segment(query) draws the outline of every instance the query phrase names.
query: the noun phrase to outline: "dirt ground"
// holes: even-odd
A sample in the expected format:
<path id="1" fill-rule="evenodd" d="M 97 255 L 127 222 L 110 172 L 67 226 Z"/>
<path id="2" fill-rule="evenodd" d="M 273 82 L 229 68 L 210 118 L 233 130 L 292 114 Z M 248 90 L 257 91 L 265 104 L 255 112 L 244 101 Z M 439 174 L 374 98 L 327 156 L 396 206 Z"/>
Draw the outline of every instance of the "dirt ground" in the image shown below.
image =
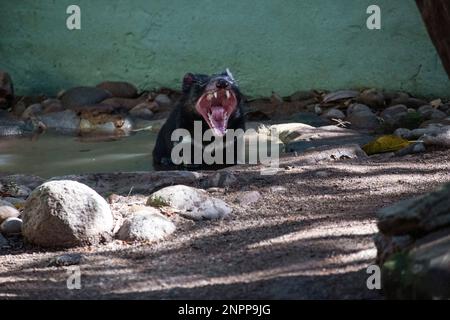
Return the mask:
<path id="1" fill-rule="evenodd" d="M 177 216 L 172 217 L 179 229 L 165 241 L 154 244 L 126 244 L 116 241 L 105 245 L 61 251 L 46 251 L 27 246 L 12 249 L 0 254 L 0 299 L 106 299 L 110 298 L 127 299 L 383 299 L 382 292 L 368 290 L 366 286 L 366 268 L 375 262 L 376 250 L 372 239 L 376 232 L 376 211 L 399 200 L 425 193 L 450 180 L 450 151 L 436 151 L 421 155 L 389 158 L 381 156 L 362 161 L 348 160 L 297 167 L 293 156 L 281 159 L 281 172 L 273 176 L 261 176 L 257 167 L 238 172 L 238 184 L 211 194 L 233 205 L 234 211 L 231 219 L 220 221 L 193 222 Z M 67 267 L 48 267 L 48 261 L 53 257 L 68 252 L 80 252 L 84 257 L 80 265 L 82 289 L 78 290 L 67 290 Z M 258 190 L 262 196 L 260 200 L 246 207 L 240 207 L 238 200 L 244 191 Z M 146 195 L 138 195 L 122 201 L 145 203 Z"/>

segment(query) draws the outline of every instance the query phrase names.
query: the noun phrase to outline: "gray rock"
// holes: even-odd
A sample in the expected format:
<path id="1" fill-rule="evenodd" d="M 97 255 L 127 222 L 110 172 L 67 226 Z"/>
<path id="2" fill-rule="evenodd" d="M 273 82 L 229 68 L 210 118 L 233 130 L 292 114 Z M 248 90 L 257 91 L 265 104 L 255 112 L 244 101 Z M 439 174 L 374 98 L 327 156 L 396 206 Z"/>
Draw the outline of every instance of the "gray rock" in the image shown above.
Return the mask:
<path id="1" fill-rule="evenodd" d="M 385 106 L 385 98 L 383 93 L 378 91 L 375 89 L 369 89 L 362 92 L 361 92 L 356 101 L 365 105 L 376 108 L 380 108 Z"/>
<path id="2" fill-rule="evenodd" d="M 341 160 L 352 159 L 366 159 L 368 158 L 367 154 L 363 151 L 359 145 L 355 144 L 347 144 L 349 145 L 329 146 L 323 146 L 309 149 L 299 155 L 296 160 L 296 164 L 314 164 L 324 162 L 332 162 Z"/>
<path id="3" fill-rule="evenodd" d="M 274 193 L 283 193 L 287 191 L 287 188 L 283 186 L 271 186 L 270 189 L 271 192 Z"/>
<path id="4" fill-rule="evenodd" d="M 424 144 L 420 142 L 418 142 L 410 145 L 396 152 L 395 153 L 396 156 L 403 156 L 411 154 L 416 154 L 426 152 L 426 148 Z"/>
<path id="5" fill-rule="evenodd" d="M 158 94 L 155 98 L 154 100 L 159 106 L 164 107 L 170 107 L 172 105 L 172 101 L 171 100 L 167 95 L 163 94 Z"/>
<path id="6" fill-rule="evenodd" d="M 353 104 L 351 104 L 347 109 L 347 116 L 349 116 L 354 113 L 359 112 L 373 113 L 371 109 L 371 108 L 366 105 L 357 103 Z"/>
<path id="7" fill-rule="evenodd" d="M 408 108 L 404 105 L 396 105 L 386 108 L 380 115 L 387 124 L 394 127 L 398 126 L 400 122 L 403 118 L 405 116 L 408 114 Z"/>
<path id="8" fill-rule="evenodd" d="M 12 182 L 3 182 L 0 178 L 0 193 L 1 193 L 5 196 L 21 198 L 25 198 L 28 197 L 31 192 L 30 188 L 26 186 L 17 184 Z"/>
<path id="9" fill-rule="evenodd" d="M 206 191 L 182 185 L 177 185 L 164 188 L 152 194 L 147 203 L 149 205 L 156 203 L 164 203 L 180 211 L 181 216 L 194 220 L 209 220 L 226 218 L 233 211 L 224 201 L 210 196 Z"/>
<path id="10" fill-rule="evenodd" d="M 75 132 L 79 130 L 80 124 L 80 117 L 74 111 L 70 110 L 65 110 L 67 111 L 48 113 L 50 114 L 45 114 L 37 117 L 38 120 L 44 123 L 46 127 L 50 129 L 54 129 L 58 131 L 67 132 Z"/>
<path id="11" fill-rule="evenodd" d="M 145 119 L 149 120 L 153 118 L 154 114 L 150 109 L 150 104 L 146 102 L 139 104 L 135 107 L 131 109 L 129 113 L 131 116 L 143 119 Z"/>
<path id="12" fill-rule="evenodd" d="M 261 193 L 257 191 L 246 191 L 248 192 L 244 192 L 240 193 L 239 197 L 237 200 L 240 205 L 245 206 L 249 206 L 259 201 L 262 197 Z"/>
<path id="13" fill-rule="evenodd" d="M 381 265 L 387 260 L 395 254 L 401 252 L 403 252 L 410 248 L 414 241 L 412 237 L 408 235 L 398 236 L 387 236 L 381 233 L 379 233 L 374 237 L 374 241 L 377 249 L 377 259 L 376 264 Z"/>
<path id="14" fill-rule="evenodd" d="M 3 200 L 4 202 L 9 203 L 9 205 L 14 207 L 16 208 L 23 207 L 25 200 L 26 199 L 22 198 L 4 197 Z M 0 199 L 0 206 L 2 205 L 2 201 Z"/>
<path id="15" fill-rule="evenodd" d="M 426 120 L 438 120 L 443 119 L 447 117 L 447 115 L 446 113 L 442 111 L 437 109 L 430 105 L 424 105 L 419 108 L 418 111 L 422 117 Z"/>
<path id="16" fill-rule="evenodd" d="M 380 127 L 380 123 L 377 116 L 371 111 L 364 111 L 362 107 L 354 107 L 347 113 L 350 113 L 345 120 L 351 123 L 351 127 L 355 129 L 362 129 L 372 131 L 378 130 Z M 360 109 L 362 111 L 356 111 Z"/>
<path id="17" fill-rule="evenodd" d="M 297 127 L 293 126 L 292 128 L 286 127 L 286 130 L 280 133 L 280 138 L 286 145 L 286 152 L 302 152 L 313 147 L 328 146 L 337 146 L 347 144 L 358 144 L 363 145 L 373 140 L 372 136 L 366 134 L 362 134 L 356 131 L 350 129 L 342 128 L 335 126 L 327 126 L 316 128 L 304 126 L 302 127 Z"/>
<path id="18" fill-rule="evenodd" d="M 160 240 L 165 238 L 176 230 L 176 228 L 172 221 L 171 221 L 157 210 L 153 208 L 147 208 L 136 212 L 129 218 L 125 220 L 117 234 L 117 238 L 124 241 L 149 241 L 151 242 Z"/>
<path id="19" fill-rule="evenodd" d="M 401 94 L 396 98 L 392 100 L 391 104 L 392 106 L 401 104 L 407 106 L 408 108 L 412 108 L 416 109 L 424 105 L 428 104 L 428 102 L 424 100 L 410 97 L 405 94 Z"/>
<path id="20" fill-rule="evenodd" d="M 60 100 L 58 99 L 46 99 L 41 103 L 43 110 L 43 112 L 44 114 L 56 112 L 60 112 L 64 111 L 64 109 Z"/>
<path id="21" fill-rule="evenodd" d="M 21 234 L 22 228 L 22 220 L 18 218 L 14 217 L 10 217 L 3 221 L 0 226 L 0 230 L 3 235 L 8 236 L 17 235 Z"/>
<path id="22" fill-rule="evenodd" d="M 42 184 L 44 181 L 44 179 L 40 177 L 34 175 L 14 174 L 15 175 L 11 175 L 0 177 L 0 184 L 7 185 L 11 185 L 15 186 L 20 185 L 24 186 L 31 190 Z M 28 194 L 25 195 L 28 196 Z"/>
<path id="23" fill-rule="evenodd" d="M 343 120 L 345 117 L 345 115 L 341 110 L 334 108 L 328 110 L 321 115 L 322 117 L 327 119 L 329 120 L 338 119 Z"/>
<path id="24" fill-rule="evenodd" d="M 68 90 L 63 93 L 60 99 L 64 108 L 70 109 L 87 105 L 93 105 L 98 103 L 113 96 L 109 91 L 100 88 L 90 87 L 76 87 Z"/>
<path id="25" fill-rule="evenodd" d="M 109 91 L 112 95 L 113 97 L 126 98 L 135 98 L 138 94 L 137 88 L 132 84 L 127 82 L 115 81 L 106 81 L 97 85 L 96 87 L 99 88 Z"/>
<path id="26" fill-rule="evenodd" d="M 450 299 L 450 266 L 449 262 L 450 258 L 450 229 L 446 229 L 430 234 L 416 242 L 409 252 L 405 252 L 394 255 L 384 263 L 381 276 L 383 291 L 386 299 L 407 299 L 446 300 Z"/>
<path id="27" fill-rule="evenodd" d="M 0 223 L 1 223 L 7 219 L 10 218 L 16 218 L 20 216 L 20 212 L 11 204 L 5 201 L 1 201 L 0 199 Z"/>
<path id="28" fill-rule="evenodd" d="M 311 99 L 315 97 L 315 95 L 314 91 L 310 90 L 308 91 L 298 91 L 293 94 L 289 97 L 289 101 L 296 101 L 307 100 Z"/>
<path id="29" fill-rule="evenodd" d="M 26 108 L 26 110 L 22 113 L 21 118 L 26 120 L 37 116 L 43 112 L 43 108 L 41 104 L 33 104 Z"/>
<path id="30" fill-rule="evenodd" d="M 392 236 L 409 234 L 412 235 L 428 232 L 450 225 L 450 184 L 447 184 L 437 191 L 428 194 L 423 196 L 402 201 L 390 207 L 384 208 L 378 212 L 378 227 L 381 232 L 386 235 Z"/>
<path id="31" fill-rule="evenodd" d="M 82 261 L 84 256 L 78 253 L 68 253 L 70 254 L 65 254 L 57 256 L 51 259 L 49 263 L 48 262 L 48 267 L 59 267 L 64 266 L 79 265 Z"/>
<path id="32" fill-rule="evenodd" d="M 357 97 L 359 94 L 359 92 L 355 90 L 341 90 L 329 93 L 324 96 L 323 101 L 325 103 L 333 102 L 346 99 L 351 99 Z"/>
<path id="33" fill-rule="evenodd" d="M 46 182 L 33 191 L 26 203 L 22 214 L 23 222 L 23 234 L 26 240 L 34 244 L 49 247 L 68 247 L 95 244 L 108 238 L 113 227 L 113 218 L 109 206 L 105 200 L 93 190 L 83 184 L 73 181 L 62 180 Z"/>
<path id="34" fill-rule="evenodd" d="M 231 172 L 225 170 L 223 171 L 219 171 L 208 176 L 208 177 L 204 183 L 203 181 L 203 187 L 206 188 L 218 187 L 220 188 L 229 187 L 233 185 L 237 182 L 237 177 Z"/>
<path id="35" fill-rule="evenodd" d="M 418 139 L 421 141 L 426 145 L 429 145 L 445 147 L 450 147 L 450 126 L 446 126 L 448 127 L 443 127 L 434 131 L 426 133 L 421 137 Z"/>

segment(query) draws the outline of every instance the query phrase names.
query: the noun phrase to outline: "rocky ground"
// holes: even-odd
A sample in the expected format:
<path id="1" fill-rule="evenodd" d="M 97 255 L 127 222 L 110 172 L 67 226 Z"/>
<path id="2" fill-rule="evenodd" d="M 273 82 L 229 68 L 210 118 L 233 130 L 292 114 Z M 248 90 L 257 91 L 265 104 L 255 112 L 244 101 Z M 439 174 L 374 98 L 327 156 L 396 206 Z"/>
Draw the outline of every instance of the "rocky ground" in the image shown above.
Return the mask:
<path id="1" fill-rule="evenodd" d="M 155 243 L 128 244 L 118 240 L 104 244 L 64 250 L 50 250 L 22 244 L 20 240 L 12 241 L 13 247 L 2 251 L 0 258 L 0 295 L 4 298 L 187 298 L 284 298 L 288 299 L 309 298 L 356 298 L 379 299 L 384 296 L 381 292 L 368 290 L 366 286 L 366 267 L 375 263 L 376 251 L 373 238 L 377 232 L 376 213 L 380 208 L 388 206 L 402 199 L 423 194 L 450 180 L 448 151 L 436 151 L 431 153 L 394 158 L 379 158 L 344 160 L 305 165 L 294 156 L 282 157 L 281 172 L 273 176 L 261 176 L 257 168 L 229 171 L 238 179 L 229 185 L 210 189 L 210 195 L 225 201 L 234 211 L 224 220 L 198 221 L 187 219 L 169 211 L 164 212 L 176 226 L 176 232 Z M 68 253 L 80 253 L 82 258 L 80 262 L 82 290 L 67 290 L 67 266 L 50 265 L 53 258 Z M 144 207 L 150 194 L 138 192 L 129 196 L 124 191 L 109 198 L 114 217 Z M 92 176 L 78 179 L 92 186 Z M 127 176 L 128 186 L 131 190 L 133 182 L 132 176 Z M 193 179 L 185 183 L 199 186 Z M 106 184 L 99 192 L 109 189 Z M 146 188 L 151 191 L 152 186 L 147 183 Z"/>
<path id="2" fill-rule="evenodd" d="M 94 174 L 56 177 L 46 181 L 38 177 L 0 174 L 0 298 L 79 299 L 123 298 L 246 299 L 321 299 L 448 298 L 447 286 L 439 284 L 450 275 L 448 263 L 449 187 L 423 198 L 419 197 L 450 181 L 450 104 L 442 99 L 417 98 L 402 92 L 384 92 L 374 89 L 363 90 L 317 91 L 299 91 L 288 97 L 279 97 L 275 92 L 270 98 L 249 100 L 246 114 L 250 127 L 257 129 L 248 139 L 264 139 L 274 141 L 281 151 L 280 169 L 275 175 L 261 175 L 261 166 L 237 166 L 216 172 L 189 172 L 185 171 Z M 179 95 L 176 91 L 140 92 L 131 84 L 123 82 L 105 82 L 93 87 L 77 87 L 61 92 L 55 97 L 14 97 L 11 76 L 0 72 L 0 137 L 30 135 L 37 137 L 45 130 L 81 135 L 92 134 L 126 135 L 138 130 L 156 130 L 154 123 L 165 118 Z M 376 263 L 383 267 L 383 290 L 368 290 L 366 268 Z M 79 270 L 81 289 L 71 291 L 66 284 L 75 270 Z M 411 197 L 419 199 L 391 207 L 399 201 Z M 279 135 L 271 135 L 274 128 Z"/>

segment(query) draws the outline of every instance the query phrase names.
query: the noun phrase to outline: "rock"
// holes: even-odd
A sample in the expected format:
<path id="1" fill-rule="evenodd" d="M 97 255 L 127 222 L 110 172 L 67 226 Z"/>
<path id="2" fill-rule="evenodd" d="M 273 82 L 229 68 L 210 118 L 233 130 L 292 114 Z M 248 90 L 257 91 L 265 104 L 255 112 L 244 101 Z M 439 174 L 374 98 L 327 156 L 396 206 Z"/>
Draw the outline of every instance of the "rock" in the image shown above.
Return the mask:
<path id="1" fill-rule="evenodd" d="M 8 236 L 18 235 L 21 234 L 22 230 L 22 220 L 16 217 L 10 217 L 3 221 L 0 226 L 0 230 L 3 235 Z"/>
<path id="2" fill-rule="evenodd" d="M 377 258 L 376 263 L 381 266 L 385 261 L 395 254 L 398 253 L 403 252 L 411 247 L 414 242 L 414 240 L 411 236 L 407 235 L 399 236 L 387 236 L 379 233 L 375 236 L 374 240 L 377 250 Z"/>
<path id="3" fill-rule="evenodd" d="M 172 105 L 172 101 L 171 100 L 167 95 L 163 94 L 159 94 L 155 97 L 154 101 L 160 106 L 164 108 L 165 107 L 169 107 Z"/>
<path id="4" fill-rule="evenodd" d="M 314 91 L 310 90 L 311 91 L 298 91 L 291 95 L 288 99 L 290 101 L 296 101 L 307 100 L 315 98 L 315 94 Z"/>
<path id="5" fill-rule="evenodd" d="M 1 201 L 0 199 L 0 223 L 1 223 L 7 219 L 10 218 L 16 218 L 20 216 L 20 212 L 11 204 L 5 201 Z"/>
<path id="6" fill-rule="evenodd" d="M 116 110 L 130 110 L 142 103 L 152 103 L 148 101 L 147 100 L 147 96 L 141 96 L 141 97 L 133 99 L 127 98 L 120 98 L 116 97 L 107 99 L 101 102 L 100 105 L 107 106 L 109 106 L 113 111 Z M 153 104 L 156 106 L 156 103 Z"/>
<path id="7" fill-rule="evenodd" d="M 137 105 L 137 106 L 130 110 L 129 114 L 134 117 L 135 117 L 143 119 L 148 119 L 148 120 L 152 119 L 154 114 L 152 110 L 150 109 L 154 108 L 151 103 L 145 102 Z"/>
<path id="8" fill-rule="evenodd" d="M 407 94 L 401 93 L 396 98 L 392 99 L 390 106 L 399 105 L 404 105 L 408 107 L 408 108 L 412 108 L 416 109 L 424 105 L 428 104 L 428 102 L 423 100 L 410 97 Z"/>
<path id="9" fill-rule="evenodd" d="M 109 91 L 112 95 L 113 97 L 126 98 L 134 98 L 137 96 L 138 92 L 136 87 L 130 83 L 126 82 L 114 81 L 107 81 L 99 84 L 95 87 L 100 88 Z"/>
<path id="10" fill-rule="evenodd" d="M 23 222 L 23 234 L 26 240 L 33 244 L 49 247 L 69 247 L 96 244 L 108 238 L 113 227 L 113 218 L 108 204 L 101 196 L 87 186 L 74 181 L 62 180 L 47 182 L 35 189 L 27 200 L 22 214 Z"/>
<path id="11" fill-rule="evenodd" d="M 405 139 L 409 140 L 413 140 L 418 139 L 425 135 L 432 135 L 437 134 L 443 131 L 443 127 L 433 125 L 425 128 L 419 128 L 412 130 L 411 130 L 404 128 L 400 128 L 395 131 L 394 134 Z"/>
<path id="12" fill-rule="evenodd" d="M 6 248 L 10 247 L 9 242 L 0 232 L 0 249 L 5 248 Z"/>
<path id="13" fill-rule="evenodd" d="M 29 189 L 34 189 L 45 181 L 43 178 L 36 176 L 32 175 L 18 174 L 13 174 L 15 175 L 11 175 L 0 177 L 0 184 L 7 185 L 22 185 L 28 188 Z"/>
<path id="14" fill-rule="evenodd" d="M 157 203 L 164 203 L 175 209 L 180 210 L 180 215 L 186 218 L 194 220 L 203 220 L 222 219 L 228 217 L 232 210 L 225 202 L 219 199 L 211 197 L 206 191 L 182 185 L 176 185 L 174 186 L 166 187 L 152 194 L 148 200 L 147 205 L 151 205 Z"/>
<path id="15" fill-rule="evenodd" d="M 299 155 L 296 160 L 296 164 L 313 164 L 325 162 L 332 162 L 341 160 L 352 159 L 366 159 L 368 158 L 367 154 L 363 151 L 359 145 L 353 144 L 346 144 L 348 145 L 328 146 L 322 146 L 314 148 L 310 148 Z"/>
<path id="16" fill-rule="evenodd" d="M 218 187 L 220 188 L 229 187 L 234 185 L 237 183 L 237 179 L 235 175 L 231 172 L 227 171 L 219 171 L 215 173 L 214 172 L 211 176 L 210 174 L 204 183 L 203 181 L 203 187 L 206 188 Z"/>
<path id="17" fill-rule="evenodd" d="M 380 128 L 380 123 L 377 116 L 366 106 L 362 105 L 352 105 L 347 112 L 348 116 L 345 120 L 351 123 L 351 127 L 355 129 L 363 129 L 371 131 L 375 131 Z M 368 108 L 369 110 L 365 109 Z"/>
<path id="18" fill-rule="evenodd" d="M 62 94 L 61 98 L 61 102 L 64 108 L 68 109 L 72 109 L 77 107 L 81 107 L 87 105 L 93 105 L 99 103 L 104 100 L 113 96 L 109 91 L 100 88 L 90 87 L 76 87 L 68 90 Z"/>
<path id="19" fill-rule="evenodd" d="M 45 114 L 36 118 L 44 124 L 49 129 L 53 129 L 57 131 L 64 132 L 75 132 L 79 130 L 80 124 L 80 117 L 74 111 L 70 110 L 65 110 L 67 111 L 48 113 L 50 114 Z"/>
<path id="20" fill-rule="evenodd" d="M 283 193 L 287 191 L 287 188 L 283 186 L 271 186 L 270 189 L 271 192 L 274 193 Z"/>
<path id="21" fill-rule="evenodd" d="M 410 139 L 412 130 L 405 128 L 399 128 L 394 131 L 394 135 L 395 135 L 402 138 L 407 139 L 407 140 Z"/>
<path id="22" fill-rule="evenodd" d="M 244 192 L 240 193 L 239 197 L 237 200 L 240 205 L 245 206 L 249 206 L 259 201 L 262 197 L 262 195 L 257 191 L 246 191 L 248 192 Z"/>
<path id="23" fill-rule="evenodd" d="M 387 108 L 382 112 L 380 116 L 384 121 L 386 123 L 390 126 L 393 127 L 397 127 L 404 116 L 408 114 L 408 109 L 406 106 L 402 105 L 396 105 Z"/>
<path id="24" fill-rule="evenodd" d="M 426 105 L 419 108 L 418 111 L 425 120 L 438 120 L 443 119 L 447 117 L 447 115 L 446 113 L 435 108 L 429 105 Z"/>
<path id="25" fill-rule="evenodd" d="M 46 114 L 56 112 L 60 112 L 64 111 L 64 109 L 60 100 L 58 99 L 45 99 L 41 104 L 43 109 L 43 113 Z"/>
<path id="26" fill-rule="evenodd" d="M 437 129 L 434 131 L 428 131 L 430 132 L 424 134 L 419 140 L 423 142 L 426 145 L 430 145 L 444 147 L 450 147 L 450 126 L 446 127 L 444 127 Z"/>
<path id="27" fill-rule="evenodd" d="M 333 102 L 346 99 L 352 99 L 358 96 L 360 92 L 353 90 L 339 90 L 341 91 L 337 91 L 329 93 L 324 96 L 323 101 L 325 103 Z"/>
<path id="28" fill-rule="evenodd" d="M 117 233 L 117 238 L 121 240 L 130 242 L 135 241 L 157 241 L 165 238 L 174 232 L 176 228 L 174 224 L 157 210 L 153 208 L 147 208 L 133 214 L 130 218 L 126 219 Z"/>
<path id="29" fill-rule="evenodd" d="M 48 267 L 57 267 L 66 266 L 79 265 L 83 259 L 83 255 L 82 255 L 78 253 L 72 253 L 68 254 L 65 254 L 57 256 L 51 259 L 49 263 L 48 262 Z"/>
<path id="30" fill-rule="evenodd" d="M 331 146 L 356 143 L 357 144 L 364 145 L 373 139 L 370 135 L 362 134 L 350 129 L 342 128 L 335 126 L 327 126 L 316 128 L 303 125 L 304 126 L 292 126 L 292 130 L 281 131 L 280 138 L 286 145 L 286 152 L 301 152 L 314 147 L 327 146 Z M 290 127 L 280 127 L 283 129 L 287 129 Z"/>
<path id="31" fill-rule="evenodd" d="M 339 109 L 333 108 L 328 110 L 320 116 L 329 120 L 337 119 L 341 120 L 345 119 L 345 114 L 341 111 Z"/>
<path id="32" fill-rule="evenodd" d="M 410 145 L 396 152 L 395 153 L 396 156 L 403 156 L 411 154 L 416 154 L 426 152 L 426 148 L 424 144 L 420 142 L 418 142 Z"/>
<path id="33" fill-rule="evenodd" d="M 412 249 L 408 252 L 399 253 L 394 255 L 384 263 L 381 276 L 383 290 L 384 294 L 387 299 L 407 299 L 446 300 L 450 299 L 450 267 L 449 263 L 450 257 L 450 229 L 446 229 L 439 232 L 431 233 L 416 243 Z"/>
<path id="34" fill-rule="evenodd" d="M 312 105 L 308 105 L 306 109 L 307 109 L 308 112 L 317 115 L 321 115 L 323 113 L 323 109 L 321 108 L 320 104 L 314 104 Z"/>
<path id="35" fill-rule="evenodd" d="M 25 201 L 26 200 L 22 198 L 4 197 L 3 199 L 4 201 L 2 202 L 0 199 L 0 207 L 3 203 L 7 203 L 7 205 L 12 206 L 17 209 L 18 208 L 22 208 L 24 205 Z"/>
<path id="36" fill-rule="evenodd" d="M 108 173 L 102 173 L 75 175 L 70 175 L 52 178 L 51 181 L 66 180 L 73 180 L 87 185 L 103 195 L 114 193 L 127 196 L 138 193 L 147 194 L 154 192 L 167 186 L 176 184 L 193 185 L 198 185 L 200 180 L 205 176 L 204 174 L 190 171 L 154 171 L 150 172 Z"/>
<path id="37" fill-rule="evenodd" d="M 19 185 L 13 182 L 4 182 L 0 180 L 0 194 L 4 197 L 8 196 L 9 197 L 25 198 L 28 197 L 31 192 L 30 188 L 27 188 L 29 187 L 23 185 Z"/>
<path id="38" fill-rule="evenodd" d="M 133 128 L 133 123 L 131 118 L 120 115 L 114 115 L 103 114 L 94 116 L 90 115 L 85 117 L 82 116 L 80 123 L 80 129 L 79 127 L 81 133 L 90 133 L 113 134 L 118 135 L 125 134 L 129 133 Z"/>
<path id="39" fill-rule="evenodd" d="M 318 171 L 314 173 L 316 174 L 315 175 L 318 177 L 322 178 L 326 178 L 330 176 L 330 173 L 326 171 Z"/>
<path id="40" fill-rule="evenodd" d="M 329 125 L 329 121 L 326 120 L 317 115 L 317 114 L 309 112 L 298 112 L 294 114 L 289 118 L 289 122 L 297 123 L 301 123 L 309 125 L 316 127 L 327 125 Z"/>
<path id="41" fill-rule="evenodd" d="M 9 74 L 6 72 L 0 70 L 0 109 L 6 109 L 10 107 L 14 99 L 14 92 L 12 80 Z"/>
<path id="42" fill-rule="evenodd" d="M 355 104 L 351 104 L 347 109 L 347 116 L 349 116 L 354 113 L 360 112 L 373 113 L 371 109 L 371 108 L 366 105 L 361 104 L 357 103 L 353 103 Z"/>
<path id="43" fill-rule="evenodd" d="M 450 225 L 450 183 L 439 189 L 439 190 L 420 197 L 415 198 L 402 201 L 390 207 L 384 208 L 378 212 L 378 229 L 384 234 L 389 236 L 406 235 L 404 234 L 417 235 L 427 232 L 430 232 L 443 227 Z"/>
<path id="44" fill-rule="evenodd" d="M 385 98 L 383 93 L 378 91 L 375 89 L 369 89 L 362 91 L 356 100 L 356 101 L 362 104 L 372 107 L 376 108 L 380 108 L 385 106 Z"/>
<path id="45" fill-rule="evenodd" d="M 21 118 L 26 120 L 32 118 L 30 117 L 35 117 L 39 115 L 43 112 L 43 108 L 41 104 L 33 104 L 26 108 L 26 110 L 22 113 Z"/>

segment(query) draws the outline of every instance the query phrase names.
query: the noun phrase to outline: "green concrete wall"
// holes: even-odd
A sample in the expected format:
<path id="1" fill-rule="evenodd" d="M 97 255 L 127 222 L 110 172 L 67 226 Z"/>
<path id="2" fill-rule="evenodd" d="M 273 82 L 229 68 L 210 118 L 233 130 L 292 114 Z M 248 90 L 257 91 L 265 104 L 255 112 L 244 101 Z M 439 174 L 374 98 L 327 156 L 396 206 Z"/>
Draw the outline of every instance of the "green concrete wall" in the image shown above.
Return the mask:
<path id="1" fill-rule="evenodd" d="M 236 0 L 219 1 L 213 0 L 126 0 L 24 0 L 18 1 L 0 0 L 0 68 L 11 73 L 19 93 L 54 93 L 60 89 L 76 85 L 92 85 L 104 80 L 128 80 L 143 88 L 167 87 L 178 88 L 181 77 L 188 71 L 210 73 L 229 67 L 235 74 L 245 92 L 252 96 L 268 95 L 273 90 L 284 96 L 300 89 L 320 88 L 329 89 L 374 87 L 407 91 L 420 95 L 450 97 L 450 83 L 427 34 L 413 0 L 260 0 L 256 1 Z M 66 7 L 71 4 L 78 4 L 82 11 L 82 31 L 69 31 L 66 27 Z M 372 4 L 378 4 L 382 10 L 382 31 L 373 31 L 366 29 L 366 8 Z"/>

